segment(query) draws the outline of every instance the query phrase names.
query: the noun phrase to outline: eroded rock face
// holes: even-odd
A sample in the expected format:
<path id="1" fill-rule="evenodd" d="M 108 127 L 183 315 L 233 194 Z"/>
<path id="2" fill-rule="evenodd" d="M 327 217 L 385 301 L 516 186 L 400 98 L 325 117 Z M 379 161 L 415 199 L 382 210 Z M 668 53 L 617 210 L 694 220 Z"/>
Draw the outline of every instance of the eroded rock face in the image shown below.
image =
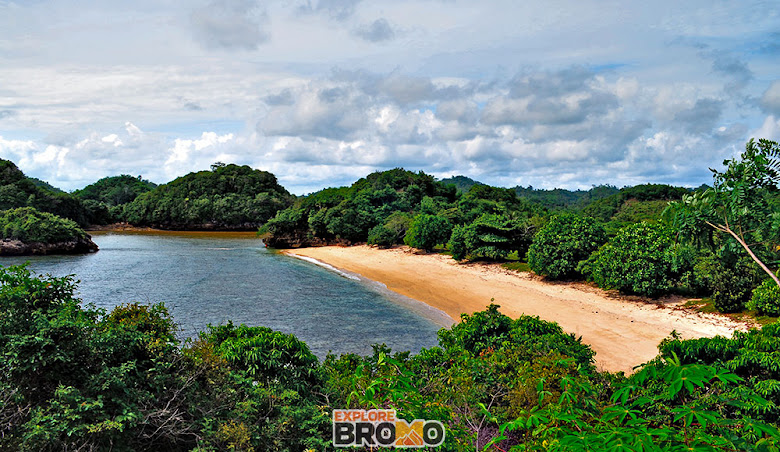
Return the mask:
<path id="1" fill-rule="evenodd" d="M 33 255 L 62 254 L 79 254 L 90 253 L 98 251 L 98 246 L 91 240 L 91 236 L 87 235 L 86 238 L 56 243 L 24 242 L 19 240 L 7 239 L 0 240 L 0 256 Z"/>

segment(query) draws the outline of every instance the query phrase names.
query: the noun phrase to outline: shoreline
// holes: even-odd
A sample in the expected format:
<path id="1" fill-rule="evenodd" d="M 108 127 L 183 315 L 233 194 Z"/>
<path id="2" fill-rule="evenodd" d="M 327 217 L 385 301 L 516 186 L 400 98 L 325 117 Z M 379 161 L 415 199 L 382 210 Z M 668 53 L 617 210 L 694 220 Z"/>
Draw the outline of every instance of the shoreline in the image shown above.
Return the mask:
<path id="1" fill-rule="evenodd" d="M 683 298 L 667 298 L 651 304 L 632 297 L 615 296 L 600 289 L 577 283 L 555 283 L 543 281 L 529 274 L 510 271 L 492 263 L 477 263 L 459 264 L 448 256 L 433 254 L 419 254 L 406 247 L 383 250 L 362 245 L 349 247 L 328 246 L 280 251 L 288 256 L 309 258 L 382 284 L 389 290 L 442 311 L 458 322 L 461 315 L 484 310 L 491 302 L 501 306 L 500 311 L 514 319 L 522 315 L 538 316 L 544 320 L 557 322 L 567 333 L 573 333 L 591 346 L 596 353 L 596 367 L 603 370 L 631 372 L 633 368 L 656 357 L 658 344 L 674 330 L 686 339 L 719 335 L 730 336 L 735 330 L 747 330 L 750 325 L 714 314 L 705 314 L 682 308 Z"/>

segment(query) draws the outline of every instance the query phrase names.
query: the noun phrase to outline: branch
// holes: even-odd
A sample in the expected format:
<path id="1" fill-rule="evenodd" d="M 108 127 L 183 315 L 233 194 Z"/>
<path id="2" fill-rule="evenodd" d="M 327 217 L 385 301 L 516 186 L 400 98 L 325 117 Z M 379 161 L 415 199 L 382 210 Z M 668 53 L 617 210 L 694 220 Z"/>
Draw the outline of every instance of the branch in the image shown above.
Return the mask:
<path id="1" fill-rule="evenodd" d="M 750 256 L 774 281 L 780 287 L 780 279 L 757 257 L 743 239 L 726 225 L 727 226 L 720 225 L 716 225 L 709 222 L 705 222 L 709 225 L 717 230 L 730 234 L 746 251 Z"/>

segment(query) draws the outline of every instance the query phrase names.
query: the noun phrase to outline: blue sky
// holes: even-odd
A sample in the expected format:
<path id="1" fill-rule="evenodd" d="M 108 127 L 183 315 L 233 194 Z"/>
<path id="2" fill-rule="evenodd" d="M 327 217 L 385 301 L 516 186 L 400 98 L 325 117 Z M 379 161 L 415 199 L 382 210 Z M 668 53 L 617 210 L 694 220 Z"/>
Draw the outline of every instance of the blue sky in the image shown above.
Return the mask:
<path id="1" fill-rule="evenodd" d="M 662 1 L 654 2 L 395 0 L 300 0 L 0 1 L 0 157 L 15 161 L 26 173 L 71 191 L 108 175 L 129 173 L 161 183 L 219 161 L 245 164 L 273 172 L 287 188 L 298 195 L 332 185 L 348 184 L 372 171 L 398 167 L 429 172 L 438 177 L 463 174 L 493 185 L 577 188 L 606 183 L 619 186 L 650 182 L 694 186 L 711 181 L 709 168 L 738 153 L 750 137 L 780 140 L 780 19 L 778 2 Z"/>

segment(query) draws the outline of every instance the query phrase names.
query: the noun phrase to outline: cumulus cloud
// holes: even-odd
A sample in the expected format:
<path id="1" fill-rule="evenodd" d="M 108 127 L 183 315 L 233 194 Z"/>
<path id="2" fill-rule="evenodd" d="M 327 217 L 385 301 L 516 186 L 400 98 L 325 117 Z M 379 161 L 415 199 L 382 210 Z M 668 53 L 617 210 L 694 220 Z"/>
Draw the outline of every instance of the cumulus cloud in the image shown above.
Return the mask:
<path id="1" fill-rule="evenodd" d="M 597 78 L 595 74 L 579 67 L 553 72 L 540 73 L 518 76 L 511 82 L 508 96 L 496 96 L 488 102 L 482 113 L 482 121 L 488 124 L 498 125 L 505 124 L 530 125 L 535 124 L 570 124 L 582 122 L 591 116 L 603 115 L 618 105 L 618 97 Z"/>
<path id="2" fill-rule="evenodd" d="M 288 3 L 257 0 L 201 0 L 197 9 L 180 0 L 127 3 L 105 2 L 85 15 L 83 8 L 49 0 L 4 5 L 0 0 L 0 130 L 0 156 L 13 158 L 27 173 L 67 188 L 78 188 L 103 176 L 127 172 L 162 183 L 190 171 L 205 169 L 216 160 L 246 164 L 275 172 L 281 181 L 296 193 L 353 181 L 371 171 L 401 166 L 442 176 L 462 173 L 493 184 L 577 188 L 608 182 L 617 185 L 652 182 L 698 185 L 711 179 L 707 169 L 742 148 L 750 136 L 776 138 L 780 132 L 780 81 L 776 81 L 776 16 L 752 13 L 760 4 L 704 5 L 666 1 L 649 9 L 627 8 L 631 15 L 581 2 L 565 2 L 554 9 L 534 2 L 399 2 L 347 0 L 296 0 Z"/>
<path id="3" fill-rule="evenodd" d="M 343 21 L 349 18 L 354 14 L 356 7 L 360 2 L 362 0 L 315 0 L 314 5 L 311 0 L 306 0 L 306 2 L 299 6 L 299 11 L 306 13 L 317 13 L 324 14 L 334 20 Z"/>
<path id="4" fill-rule="evenodd" d="M 707 98 L 703 99 L 698 99 L 691 108 L 680 111 L 675 115 L 674 120 L 680 125 L 693 133 L 707 133 L 711 131 L 721 116 L 723 107 L 723 102 L 712 98 Z"/>
<path id="5" fill-rule="evenodd" d="M 357 36 L 363 40 L 376 43 L 391 40 L 395 38 L 396 32 L 389 22 L 384 18 L 379 18 L 371 23 L 357 28 L 352 32 Z"/>
<path id="6" fill-rule="evenodd" d="M 263 27 L 267 21 L 267 15 L 254 0 L 214 0 L 206 6 L 192 12 L 190 18 L 197 40 L 206 47 L 210 49 L 249 50 L 256 50 L 260 44 L 268 41 L 269 36 Z"/>
<path id="7" fill-rule="evenodd" d="M 775 80 L 766 90 L 763 94 L 760 101 L 762 109 L 766 112 L 780 117 L 780 80 Z"/>

